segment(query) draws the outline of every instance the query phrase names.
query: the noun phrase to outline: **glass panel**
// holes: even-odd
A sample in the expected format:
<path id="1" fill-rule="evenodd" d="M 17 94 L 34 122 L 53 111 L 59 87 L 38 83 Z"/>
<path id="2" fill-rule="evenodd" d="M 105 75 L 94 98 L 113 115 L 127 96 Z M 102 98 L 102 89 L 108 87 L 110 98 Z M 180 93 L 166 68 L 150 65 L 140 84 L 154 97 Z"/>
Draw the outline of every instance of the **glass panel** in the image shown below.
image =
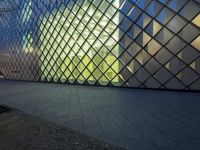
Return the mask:
<path id="1" fill-rule="evenodd" d="M 188 42 L 192 42 L 190 41 L 194 40 L 195 37 L 200 34 L 200 30 L 199 30 L 193 25 L 192 24 L 188 24 L 179 34 L 180 38 L 181 37 Z"/>
<path id="2" fill-rule="evenodd" d="M 199 15 L 198 15 L 194 18 L 192 22 L 197 26 L 200 27 L 200 12 Z"/>
<path id="3" fill-rule="evenodd" d="M 173 36 L 172 32 L 171 32 L 167 29 L 165 28 L 163 29 L 157 34 L 156 39 L 163 44 L 166 44 Z"/>
<path id="4" fill-rule="evenodd" d="M 189 20 L 193 19 L 193 17 L 194 17 L 198 14 L 200 10 L 200 6 L 198 6 L 195 2 L 191 1 L 189 1 L 189 3 L 181 10 L 180 14 L 184 17 Z"/>
<path id="5" fill-rule="evenodd" d="M 200 36 L 199 36 L 190 44 L 199 50 L 200 52 Z"/>
<path id="6" fill-rule="evenodd" d="M 175 33 L 179 32 L 185 25 L 186 23 L 186 21 L 185 21 L 180 17 L 177 15 L 171 20 L 170 21 L 167 25 L 168 28 Z"/>
<path id="7" fill-rule="evenodd" d="M 182 1 L 178 0 L 173 0 L 169 3 L 168 7 L 169 5 L 169 9 L 170 8 L 177 12 L 178 11 L 179 11 L 182 6 L 183 8 L 183 4 L 184 6 L 187 2 L 187 0 L 180 0 Z"/>

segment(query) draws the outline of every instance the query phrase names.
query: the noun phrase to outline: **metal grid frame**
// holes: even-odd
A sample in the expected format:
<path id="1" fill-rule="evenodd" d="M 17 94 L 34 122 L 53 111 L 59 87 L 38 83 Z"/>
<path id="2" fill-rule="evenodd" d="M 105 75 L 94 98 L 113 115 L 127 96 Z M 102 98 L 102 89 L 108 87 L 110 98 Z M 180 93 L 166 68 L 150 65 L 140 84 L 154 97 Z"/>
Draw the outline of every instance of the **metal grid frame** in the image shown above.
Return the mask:
<path id="1" fill-rule="evenodd" d="M 16 0 L 11 4 L 19 9 L 14 13 L 1 14 L 0 19 L 3 18 L 5 25 L 0 24 L 3 28 L 0 29 L 0 57 L 1 55 L 0 67 L 7 79 L 11 79 L 37 81 L 74 84 L 97 85 L 147 88 L 170 89 L 200 90 L 200 4 L 199 0 L 185 0 L 181 1 L 175 0 L 116 0 L 112 1 L 108 0 L 89 0 L 85 1 L 81 0 L 58 0 L 50 1 L 24 0 L 20 1 Z M 13 31 L 10 26 L 17 21 L 17 30 Z M 8 39 L 13 35 L 17 40 L 11 43 Z M 108 22 L 103 26 L 100 24 L 104 17 Z M 104 41 L 101 36 L 104 34 L 108 35 Z M 47 25 L 50 19 L 53 19 L 48 29 Z M 84 30 L 88 30 L 88 36 L 84 36 Z M 77 55 L 81 51 L 85 52 L 81 57 Z M 111 47 L 107 46 L 110 41 L 114 43 Z M 86 43 L 88 46 L 87 51 L 83 48 Z M 94 34 L 99 28 L 100 31 L 98 35 Z M 117 15 L 118 17 L 118 23 L 114 22 Z M 65 55 L 65 59 L 61 59 L 61 54 Z M 111 25 L 113 28 L 111 32 L 108 30 Z M 100 46 L 96 49 L 95 46 L 98 42 Z M 65 18 L 64 22 L 60 22 L 63 16 Z M 91 22 L 95 24 L 90 30 Z M 101 53 L 101 50 L 106 51 L 105 55 Z M 83 39 L 81 43 L 77 43 L 79 39 Z M 92 71 L 89 67 L 90 63 L 93 67 Z M 90 20 L 85 21 L 86 15 Z M 95 57 L 100 60 L 97 64 Z M 70 60 L 66 65 L 66 58 Z M 82 24 L 83 30 L 79 31 Z M 92 36 L 93 42 L 89 43 Z M 75 41 L 71 46 L 70 41 Z M 73 50 L 78 46 L 78 51 Z M 113 62 L 108 62 L 108 57 Z M 70 38 L 64 38 L 67 34 Z M 106 69 L 100 67 L 106 65 Z M 86 58 L 90 61 L 85 63 Z M 72 52 L 74 57 L 70 58 Z M 84 72 L 90 73 L 86 76 Z M 118 2 L 118 7 L 114 4 Z M 112 10 L 113 14 L 108 14 Z M 66 23 L 70 25 L 66 28 Z M 73 27 L 73 32 L 69 31 Z M 64 41 L 64 46 L 60 43 Z M 92 50 L 94 54 L 90 56 Z M 78 63 L 74 60 L 78 58 Z M 53 21 L 57 22 L 54 26 Z M 65 74 L 68 70 L 69 75 Z M 101 17 L 98 18 L 98 12 Z M 70 69 L 71 65 L 75 67 Z M 77 24 L 73 23 L 78 20 Z M 117 31 L 118 37 L 115 36 Z M 80 17 L 81 13 L 85 13 Z M 41 25 L 44 28 L 40 29 Z M 78 32 L 78 37 L 75 36 Z M 118 50 L 116 55 L 116 48 Z M 49 31 L 53 28 L 52 32 Z M 60 41 L 57 40 L 61 37 Z M 67 12 L 67 15 L 63 14 Z"/>

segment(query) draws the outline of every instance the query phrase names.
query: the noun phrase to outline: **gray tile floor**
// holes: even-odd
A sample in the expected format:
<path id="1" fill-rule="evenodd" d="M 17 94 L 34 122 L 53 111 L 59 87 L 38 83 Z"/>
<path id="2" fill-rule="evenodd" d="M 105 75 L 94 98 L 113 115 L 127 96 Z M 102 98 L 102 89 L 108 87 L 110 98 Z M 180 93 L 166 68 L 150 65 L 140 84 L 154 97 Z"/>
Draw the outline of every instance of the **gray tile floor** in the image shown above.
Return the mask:
<path id="1" fill-rule="evenodd" d="M 0 103 L 9 105 L 30 114 L 62 125 L 79 131 L 88 135 L 92 136 L 119 146 L 123 146 L 131 150 L 200 150 L 200 93 L 192 93 L 161 91 L 142 90 L 132 89 L 115 88 L 69 85 L 51 84 L 24 82 L 10 81 L 0 80 Z"/>

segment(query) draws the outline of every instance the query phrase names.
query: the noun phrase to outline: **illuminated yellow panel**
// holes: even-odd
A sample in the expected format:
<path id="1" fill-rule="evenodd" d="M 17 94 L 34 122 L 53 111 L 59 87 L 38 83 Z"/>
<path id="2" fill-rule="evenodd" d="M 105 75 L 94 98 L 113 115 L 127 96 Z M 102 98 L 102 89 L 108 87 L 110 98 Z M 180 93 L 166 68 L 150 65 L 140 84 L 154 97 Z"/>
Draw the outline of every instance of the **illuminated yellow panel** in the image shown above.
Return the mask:
<path id="1" fill-rule="evenodd" d="M 195 17 L 195 18 L 192 22 L 199 27 L 200 27 L 200 13 L 199 15 Z"/>
<path id="2" fill-rule="evenodd" d="M 161 45 L 157 42 L 155 40 L 151 40 L 148 44 L 148 45 L 147 49 L 148 47 L 148 52 L 152 55 L 153 55 L 157 52 L 158 52 L 161 47 Z"/>
<path id="3" fill-rule="evenodd" d="M 199 36 L 190 44 L 192 45 L 200 51 L 200 36 Z"/>
<path id="4" fill-rule="evenodd" d="M 162 28 L 160 24 L 155 21 L 153 23 L 153 36 L 155 36 L 160 30 Z"/>

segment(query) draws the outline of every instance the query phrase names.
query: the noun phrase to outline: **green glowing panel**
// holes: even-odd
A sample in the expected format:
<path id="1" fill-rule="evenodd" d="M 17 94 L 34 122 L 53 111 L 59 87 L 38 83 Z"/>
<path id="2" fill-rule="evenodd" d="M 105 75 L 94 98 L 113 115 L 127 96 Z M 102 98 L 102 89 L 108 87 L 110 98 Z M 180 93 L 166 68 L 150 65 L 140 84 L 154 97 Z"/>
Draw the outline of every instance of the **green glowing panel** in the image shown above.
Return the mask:
<path id="1" fill-rule="evenodd" d="M 55 9 L 51 12 L 46 13 L 45 15 L 40 18 L 41 22 L 39 27 L 40 33 L 40 38 L 41 44 L 39 48 L 40 54 L 40 68 L 41 76 L 42 80 L 52 81 L 56 81 L 60 80 L 63 82 L 69 81 L 71 83 L 77 82 L 82 83 L 88 82 L 90 84 L 98 83 L 102 85 L 105 85 L 109 83 L 113 83 L 117 85 L 119 81 L 118 75 L 119 71 L 119 60 L 117 59 L 120 53 L 119 52 L 118 39 L 119 41 L 119 30 L 116 25 L 119 21 L 119 14 L 116 8 L 119 6 L 118 1 L 113 2 L 109 10 L 104 14 L 102 6 L 102 11 L 89 1 L 84 1 L 76 4 L 66 6 L 62 5 L 59 9 Z M 109 20 L 113 17 L 112 21 Z"/>

